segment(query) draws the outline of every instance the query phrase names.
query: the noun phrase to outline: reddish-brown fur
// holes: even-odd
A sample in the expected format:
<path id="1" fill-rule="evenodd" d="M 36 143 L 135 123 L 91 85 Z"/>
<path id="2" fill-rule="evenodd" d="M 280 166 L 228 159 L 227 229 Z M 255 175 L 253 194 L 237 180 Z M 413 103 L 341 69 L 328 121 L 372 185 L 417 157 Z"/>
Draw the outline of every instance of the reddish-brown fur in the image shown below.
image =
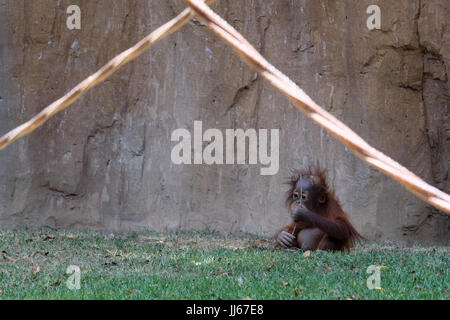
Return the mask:
<path id="1" fill-rule="evenodd" d="M 321 230 L 326 233 L 317 244 L 314 249 L 333 250 L 341 250 L 339 251 L 349 250 L 353 247 L 356 241 L 361 239 L 362 237 L 352 225 L 349 220 L 346 214 L 343 210 L 333 191 L 329 187 L 327 183 L 325 173 L 319 169 L 314 170 L 296 171 L 287 183 L 290 187 L 286 201 L 286 205 L 292 213 L 292 206 L 294 202 L 293 197 L 293 193 L 296 187 L 297 181 L 302 177 L 309 176 L 314 183 L 314 187 L 326 193 L 327 197 L 326 203 L 323 204 L 315 203 L 312 212 L 334 222 L 338 222 L 346 226 L 346 239 L 340 240 L 331 238 L 326 234 L 328 230 Z M 275 237 L 277 239 L 279 234 L 284 230 L 292 234 L 297 238 L 300 231 L 313 227 L 312 225 L 301 221 L 297 222 L 293 221 L 291 223 L 280 230 Z"/>

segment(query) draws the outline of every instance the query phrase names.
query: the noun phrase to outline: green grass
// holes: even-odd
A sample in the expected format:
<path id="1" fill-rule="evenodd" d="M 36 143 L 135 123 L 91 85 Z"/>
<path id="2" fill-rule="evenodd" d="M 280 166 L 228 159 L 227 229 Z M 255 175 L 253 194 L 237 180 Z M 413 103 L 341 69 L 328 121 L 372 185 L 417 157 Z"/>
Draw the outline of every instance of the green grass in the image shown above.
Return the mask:
<path id="1" fill-rule="evenodd" d="M 188 232 L 160 234 L 150 232 L 114 234 L 97 232 L 0 230 L 0 299 L 239 299 L 248 297 L 255 299 L 449 299 L 450 257 L 448 247 L 423 247 L 401 248 L 387 243 L 367 244 L 356 248 L 350 253 L 312 252 L 310 257 L 304 257 L 302 252 L 290 252 L 274 249 L 272 240 L 247 235 L 240 237 L 204 232 Z M 65 285 L 69 276 L 66 272 L 68 265 L 78 265 L 81 271 L 81 290 L 71 290 Z M 365 272 L 370 265 L 380 265 L 381 289 L 369 290 L 366 283 L 370 274 Z"/>

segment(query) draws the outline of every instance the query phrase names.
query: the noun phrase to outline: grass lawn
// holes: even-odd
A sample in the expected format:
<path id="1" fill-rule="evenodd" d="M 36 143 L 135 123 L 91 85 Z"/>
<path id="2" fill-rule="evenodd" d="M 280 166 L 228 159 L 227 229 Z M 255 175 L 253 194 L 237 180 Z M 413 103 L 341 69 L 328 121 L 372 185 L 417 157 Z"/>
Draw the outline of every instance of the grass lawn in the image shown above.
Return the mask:
<path id="1" fill-rule="evenodd" d="M 244 298 L 265 299 L 450 299 L 450 247 L 424 247 L 400 248 L 388 243 L 363 244 L 350 253 L 311 252 L 309 257 L 301 252 L 290 252 L 273 249 L 273 240 L 250 236 L 228 236 L 207 232 L 183 232 L 163 234 L 149 232 L 114 234 L 89 231 L 50 231 L 0 230 L 0 299 L 240 299 Z M 70 290 L 66 284 L 70 276 L 66 271 L 70 265 L 78 265 L 80 272 L 80 290 Z M 372 275 L 366 272 L 370 265 L 379 266 L 381 289 L 367 289 L 367 278 Z"/>

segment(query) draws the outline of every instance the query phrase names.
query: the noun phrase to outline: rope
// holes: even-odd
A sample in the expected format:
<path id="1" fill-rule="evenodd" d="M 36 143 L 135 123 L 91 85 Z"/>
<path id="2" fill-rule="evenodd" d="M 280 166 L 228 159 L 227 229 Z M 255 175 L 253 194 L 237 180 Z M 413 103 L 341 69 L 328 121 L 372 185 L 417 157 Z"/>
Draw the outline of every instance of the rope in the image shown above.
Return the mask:
<path id="1" fill-rule="evenodd" d="M 214 2 L 209 0 L 205 3 L 201 0 L 183 0 L 190 6 L 179 15 L 156 30 L 132 47 L 116 56 L 98 71 L 83 81 L 64 96 L 48 106 L 27 122 L 16 128 L 0 138 L 0 151 L 17 139 L 30 133 L 40 126 L 57 113 L 66 108 L 78 99 L 90 89 L 103 81 L 123 65 L 136 58 L 155 43 L 179 29 L 196 15 L 215 33 L 228 43 L 241 57 L 244 61 L 258 72 L 275 87 L 286 95 L 289 100 L 302 112 L 315 122 L 331 133 L 361 159 L 397 181 L 413 194 L 450 215 L 450 196 L 436 188 L 428 184 L 413 173 L 381 152 L 373 148 L 358 135 L 343 123 L 318 105 L 292 81 L 272 65 L 240 34 L 231 26 L 208 7 L 207 3 Z"/>
<path id="2" fill-rule="evenodd" d="M 418 197 L 450 215 L 450 196 L 436 188 L 428 184 L 413 173 L 392 159 L 372 147 L 347 126 L 318 105 L 292 81 L 267 61 L 244 37 L 206 5 L 198 0 L 184 0 L 196 13 L 199 19 L 203 21 L 210 29 L 228 43 L 242 58 L 246 62 L 286 96 L 296 107 L 310 118 L 335 136 L 355 154 L 363 160 L 397 181 Z"/>
<path id="3" fill-rule="evenodd" d="M 80 83 L 65 95 L 48 106 L 27 122 L 12 130 L 0 138 L 0 151 L 19 138 L 24 136 L 32 132 L 56 114 L 68 107 L 93 87 L 102 82 L 122 66 L 136 58 L 153 45 L 160 40 L 166 37 L 179 29 L 191 20 L 196 15 L 190 8 L 186 8 L 183 12 L 144 38 L 132 47 L 124 51 L 112 59 L 100 69 Z M 206 0 L 207 3 L 211 3 L 215 0 Z"/>

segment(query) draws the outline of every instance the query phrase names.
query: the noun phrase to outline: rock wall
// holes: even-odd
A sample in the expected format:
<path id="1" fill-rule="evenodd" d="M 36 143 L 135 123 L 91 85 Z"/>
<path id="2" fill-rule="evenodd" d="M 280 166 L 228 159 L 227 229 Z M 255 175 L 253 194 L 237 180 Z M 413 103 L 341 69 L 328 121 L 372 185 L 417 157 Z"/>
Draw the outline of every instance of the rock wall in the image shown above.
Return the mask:
<path id="1" fill-rule="evenodd" d="M 327 168 L 330 182 L 358 230 L 370 239 L 389 239 L 409 243 L 450 243 L 450 218 L 417 198 L 396 183 L 357 158 L 333 137 L 296 110 L 286 98 L 244 64 L 232 50 L 198 21 L 194 20 L 176 33 L 165 39 L 34 132 L 0 152 L 0 223 L 2 227 L 23 226 L 62 228 L 95 228 L 115 231 L 149 229 L 161 231 L 179 229 L 210 229 L 225 232 L 245 232 L 270 235 L 290 219 L 284 204 L 285 182 L 291 169 L 317 164 Z M 449 106 L 450 26 L 448 19 L 450 4 L 448 0 L 350 1 L 266 0 L 217 1 L 213 8 L 240 32 L 270 61 L 308 93 L 314 100 L 348 125 L 372 145 L 407 167 L 430 183 L 449 193 L 450 137 Z M 30 118 L 112 58 L 179 13 L 185 6 L 181 0 L 88 0 L 0 0 L 0 135 L 5 133 Z M 192 132 L 194 120 L 202 120 L 204 129 L 280 129 L 280 171 L 274 176 L 260 176 L 261 165 L 176 165 L 171 162 L 171 134 L 175 129 L 184 128 Z M 78 4 L 82 12 L 81 31 L 66 28 L 67 6 Z M 381 30 L 368 30 L 366 8 L 375 3 L 381 8 Z"/>

